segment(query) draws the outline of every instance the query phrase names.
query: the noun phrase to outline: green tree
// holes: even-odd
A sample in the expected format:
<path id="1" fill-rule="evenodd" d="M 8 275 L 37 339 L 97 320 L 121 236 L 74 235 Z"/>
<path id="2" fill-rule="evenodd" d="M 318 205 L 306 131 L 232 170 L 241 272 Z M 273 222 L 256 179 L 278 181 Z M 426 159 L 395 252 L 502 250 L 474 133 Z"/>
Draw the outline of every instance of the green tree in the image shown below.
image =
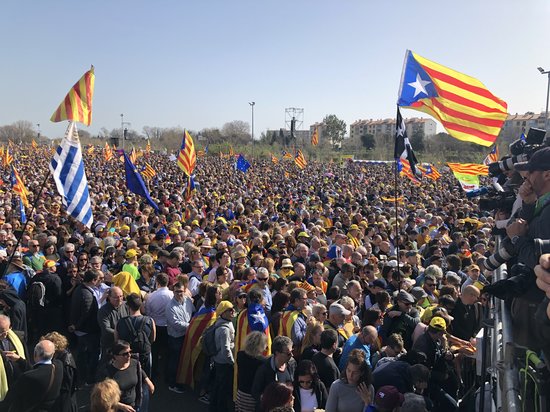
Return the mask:
<path id="1" fill-rule="evenodd" d="M 363 147 L 367 150 L 371 150 L 375 149 L 376 145 L 376 143 L 375 138 L 373 134 L 368 134 L 363 135 L 360 137 Z"/>
<path id="2" fill-rule="evenodd" d="M 323 120 L 323 135 L 326 136 L 331 143 L 333 147 L 333 149 L 340 148 L 345 135 L 347 126 L 345 121 L 338 119 L 336 115 L 331 114 L 326 116 Z"/>
<path id="3" fill-rule="evenodd" d="M 413 132 L 411 137 L 410 138 L 410 142 L 414 151 L 418 152 L 422 152 L 425 150 L 424 137 L 424 130 L 420 128 L 416 128 Z"/>

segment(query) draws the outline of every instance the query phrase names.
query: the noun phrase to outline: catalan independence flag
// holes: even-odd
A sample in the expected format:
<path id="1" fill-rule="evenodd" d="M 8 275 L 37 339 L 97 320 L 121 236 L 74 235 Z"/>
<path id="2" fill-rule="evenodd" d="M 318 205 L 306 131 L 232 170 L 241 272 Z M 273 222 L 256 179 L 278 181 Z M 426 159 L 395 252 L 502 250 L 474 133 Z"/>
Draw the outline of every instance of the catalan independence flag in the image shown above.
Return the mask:
<path id="1" fill-rule="evenodd" d="M 13 191 L 20 197 L 22 202 L 25 207 L 29 207 L 28 196 L 29 192 L 26 188 L 22 179 L 16 169 L 14 165 L 12 165 L 12 169 L 11 182 Z"/>
<path id="2" fill-rule="evenodd" d="M 418 186 L 421 184 L 421 183 L 412 171 L 411 168 L 409 161 L 403 158 L 398 158 L 396 163 L 397 163 L 398 172 L 399 172 L 401 176 L 405 176 L 409 178 L 412 182 L 414 184 Z"/>
<path id="3" fill-rule="evenodd" d="M 216 321 L 215 307 L 201 308 L 191 320 L 185 335 L 178 366 L 176 379 L 177 383 L 187 385 L 194 389 L 195 380 L 199 380 L 203 371 L 203 364 L 207 361 L 202 353 L 201 340 L 202 335 L 205 330 Z"/>
<path id="4" fill-rule="evenodd" d="M 144 178 L 148 180 L 152 179 L 157 174 L 153 167 L 148 163 L 146 162 L 144 167 L 141 173 Z"/>
<path id="5" fill-rule="evenodd" d="M 315 127 L 313 133 L 311 137 L 311 144 L 314 146 L 318 145 L 319 141 L 319 136 L 318 127 Z"/>
<path id="6" fill-rule="evenodd" d="M 301 150 L 298 149 L 294 160 L 297 167 L 303 170 L 306 167 L 307 163 L 306 159 Z"/>
<path id="7" fill-rule="evenodd" d="M 426 59 L 407 49 L 401 80 L 399 92 L 398 105 L 425 112 L 438 120 L 445 128 L 450 135 L 459 140 L 470 142 L 485 146 L 491 146 L 495 141 L 507 116 L 507 104 L 502 100 L 491 93 L 479 80 L 456 71 Z"/>
<path id="8" fill-rule="evenodd" d="M 483 161 L 483 164 L 488 166 L 490 164 L 499 161 L 500 157 L 498 146 L 495 144 L 493 148 Z"/>
<path id="9" fill-rule="evenodd" d="M 441 173 L 432 165 L 427 165 L 423 171 L 424 176 L 425 176 L 430 179 L 435 181 L 439 179 L 441 177 Z"/>
<path id="10" fill-rule="evenodd" d="M 271 161 L 273 164 L 277 164 L 279 163 L 279 159 L 275 156 L 272 153 L 271 155 Z"/>
<path id="11" fill-rule="evenodd" d="M 293 158 L 292 154 L 284 150 L 282 152 L 282 157 L 283 159 L 292 160 Z"/>
<path id="12" fill-rule="evenodd" d="M 180 151 L 177 160 L 177 164 L 180 169 L 189 176 L 191 175 L 196 165 L 196 154 L 193 140 L 190 134 L 185 130 Z"/>
<path id="13" fill-rule="evenodd" d="M 106 141 L 105 146 L 103 152 L 105 160 L 108 161 L 110 161 L 113 157 L 113 151 L 107 142 Z"/>
<path id="14" fill-rule="evenodd" d="M 92 104 L 95 80 L 94 67 L 92 66 L 90 70 L 86 72 L 74 86 L 73 86 L 52 116 L 50 120 L 53 122 L 59 122 L 65 120 L 79 121 L 88 127 L 92 121 Z"/>
<path id="15" fill-rule="evenodd" d="M 448 163 L 449 168 L 454 172 L 463 174 L 476 176 L 480 175 L 487 176 L 488 174 L 488 166 L 480 164 L 466 163 Z"/>
<path id="16" fill-rule="evenodd" d="M 3 154 L 4 154 L 2 158 L 3 158 L 3 165 L 5 168 L 9 167 L 14 160 L 9 147 L 10 146 L 6 147 Z"/>

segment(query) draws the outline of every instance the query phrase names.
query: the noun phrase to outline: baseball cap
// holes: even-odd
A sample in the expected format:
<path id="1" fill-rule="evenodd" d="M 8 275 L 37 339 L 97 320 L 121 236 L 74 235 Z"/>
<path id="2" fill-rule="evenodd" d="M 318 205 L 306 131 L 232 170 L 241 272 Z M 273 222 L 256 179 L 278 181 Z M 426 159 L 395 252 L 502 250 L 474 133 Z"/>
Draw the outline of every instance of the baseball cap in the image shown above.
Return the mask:
<path id="1" fill-rule="evenodd" d="M 343 315 L 347 316 L 351 314 L 352 313 L 348 310 L 342 305 L 337 303 L 333 303 L 330 307 L 329 310 L 329 314 Z"/>
<path id="2" fill-rule="evenodd" d="M 545 147 L 535 152 L 527 162 L 519 162 L 514 165 L 514 169 L 518 171 L 530 171 L 528 172 L 539 171 L 550 170 L 550 147 Z"/>
<path id="3" fill-rule="evenodd" d="M 401 290 L 397 295 L 397 299 L 398 301 L 402 301 L 408 303 L 414 304 L 415 302 L 415 298 L 409 293 L 403 290 Z"/>
<path id="4" fill-rule="evenodd" d="M 444 319 L 441 317 L 437 316 L 432 318 L 429 324 L 429 326 L 440 331 L 446 331 L 446 323 Z"/>
<path id="5" fill-rule="evenodd" d="M 381 278 L 377 279 L 376 278 L 373 282 L 369 283 L 369 286 L 372 287 L 377 287 L 385 289 L 387 288 L 387 283 L 385 279 Z"/>
<path id="6" fill-rule="evenodd" d="M 125 258 L 129 259 L 135 257 L 137 255 L 137 251 L 134 249 L 129 249 L 125 254 Z"/>
<path id="7" fill-rule="evenodd" d="M 395 386 L 386 385 L 378 389 L 375 396 L 375 405 L 386 410 L 392 410 L 396 408 L 401 406 L 404 400 L 404 396 L 398 390 Z"/>
<path id="8" fill-rule="evenodd" d="M 234 308 L 233 304 L 229 301 L 225 300 L 219 303 L 216 309 L 216 312 L 217 316 L 221 316 L 226 311 Z"/>

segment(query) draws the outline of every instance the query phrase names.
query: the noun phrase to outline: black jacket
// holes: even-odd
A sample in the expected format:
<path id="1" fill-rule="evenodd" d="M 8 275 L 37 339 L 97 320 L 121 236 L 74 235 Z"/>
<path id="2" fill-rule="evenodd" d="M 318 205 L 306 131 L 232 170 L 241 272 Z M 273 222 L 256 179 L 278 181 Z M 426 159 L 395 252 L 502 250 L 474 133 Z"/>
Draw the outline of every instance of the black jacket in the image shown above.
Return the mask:
<path id="1" fill-rule="evenodd" d="M 46 412 L 50 410 L 59 395 L 63 377 L 63 366 L 60 361 L 54 360 L 52 365 L 40 364 L 35 366 L 30 370 L 24 373 L 9 390 L 4 401 L 0 403 L 0 412 L 22 411 L 29 412 Z M 50 388 L 51 374 L 54 373 L 52 383 Z M 55 370 L 52 369 L 55 364 Z"/>
<path id="2" fill-rule="evenodd" d="M 75 290 L 72 295 L 70 319 L 70 324 L 75 326 L 75 329 L 82 332 L 95 334 L 99 334 L 100 328 L 97 320 L 98 304 L 93 293 L 90 288 L 83 284 L 80 284 Z"/>
<path id="3" fill-rule="evenodd" d="M 15 331 L 19 332 L 23 335 L 22 340 L 26 340 L 27 334 L 27 329 L 26 306 L 24 302 L 20 299 L 17 293 L 14 289 L 10 288 L 0 292 L 0 299 L 5 301 L 8 305 L 10 307 L 8 315 L 10 319 L 11 323 L 11 328 Z"/>

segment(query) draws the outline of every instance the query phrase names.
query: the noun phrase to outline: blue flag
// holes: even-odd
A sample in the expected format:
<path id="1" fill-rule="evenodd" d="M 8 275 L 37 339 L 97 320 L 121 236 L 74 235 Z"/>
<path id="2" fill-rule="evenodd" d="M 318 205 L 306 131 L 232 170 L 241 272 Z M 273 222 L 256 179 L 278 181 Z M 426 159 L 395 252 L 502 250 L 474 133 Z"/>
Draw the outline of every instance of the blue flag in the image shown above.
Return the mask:
<path id="1" fill-rule="evenodd" d="M 131 161 L 126 153 L 124 152 L 125 167 L 126 181 L 126 185 L 129 190 L 134 193 L 145 198 L 150 206 L 151 205 L 158 213 L 159 209 L 158 206 L 152 199 L 141 176 Z"/>
<path id="2" fill-rule="evenodd" d="M 27 219 L 24 204 L 23 206 L 23 201 L 20 199 L 19 203 L 21 219 L 21 223 L 26 223 Z"/>
<path id="3" fill-rule="evenodd" d="M 249 168 L 251 167 L 250 163 L 246 160 L 242 154 L 240 154 L 237 160 L 236 165 L 236 169 L 246 173 Z"/>

